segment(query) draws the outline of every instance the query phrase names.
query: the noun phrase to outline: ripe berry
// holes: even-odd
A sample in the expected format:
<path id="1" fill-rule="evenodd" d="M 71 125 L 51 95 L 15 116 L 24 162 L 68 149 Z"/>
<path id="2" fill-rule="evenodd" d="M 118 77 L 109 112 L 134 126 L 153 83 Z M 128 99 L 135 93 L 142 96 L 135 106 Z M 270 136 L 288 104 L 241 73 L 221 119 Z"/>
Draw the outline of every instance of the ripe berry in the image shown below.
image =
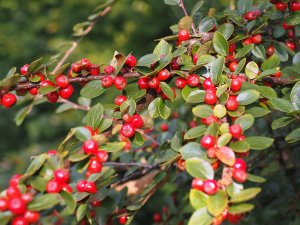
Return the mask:
<path id="1" fill-rule="evenodd" d="M 288 7 L 288 4 L 284 2 L 277 2 L 279 3 L 275 3 L 277 4 L 275 5 L 277 9 L 277 10 L 281 11 L 285 11 Z"/>
<path id="2" fill-rule="evenodd" d="M 181 67 L 180 66 L 177 61 L 178 60 L 174 58 L 174 60 L 173 58 L 170 64 L 171 69 L 173 70 L 177 70 Z"/>
<path id="3" fill-rule="evenodd" d="M 293 51 L 297 50 L 296 49 L 296 44 L 292 41 L 287 41 L 286 40 L 285 45 Z"/>
<path id="4" fill-rule="evenodd" d="M 229 96 L 228 101 L 227 99 L 226 106 L 225 104 L 227 110 L 232 111 L 234 111 L 238 109 L 239 104 L 237 100 L 236 101 L 236 96 Z"/>
<path id="5" fill-rule="evenodd" d="M 238 170 L 242 170 L 246 171 L 247 166 L 246 162 L 242 159 L 240 158 L 236 158 L 235 162 L 233 166 L 233 168 Z"/>
<path id="6" fill-rule="evenodd" d="M 194 74 L 192 74 L 187 77 L 187 81 L 188 85 L 192 87 L 196 87 L 200 84 L 200 80 L 198 75 Z"/>
<path id="7" fill-rule="evenodd" d="M 235 71 L 238 65 L 239 64 L 235 61 L 234 61 L 230 63 L 229 66 L 230 71 L 233 72 Z"/>
<path id="8" fill-rule="evenodd" d="M 17 100 L 16 96 L 15 95 L 11 93 L 8 93 L 4 95 L 3 96 L 1 100 L 1 104 L 6 108 L 9 108 L 15 104 Z"/>
<path id="9" fill-rule="evenodd" d="M 76 187 L 77 191 L 80 192 L 85 192 L 85 186 L 87 183 L 87 181 L 85 180 L 81 180 L 77 182 Z"/>
<path id="10" fill-rule="evenodd" d="M 233 224 L 239 224 L 243 216 L 243 214 L 232 214 L 228 213 L 227 218 L 228 221 Z"/>
<path id="11" fill-rule="evenodd" d="M 300 9 L 300 2 L 298 1 L 291 1 L 290 3 L 290 7 L 292 12 L 299 11 Z"/>
<path id="12" fill-rule="evenodd" d="M 245 45 L 249 45 L 253 43 L 251 38 L 248 38 L 244 40 L 243 43 Z"/>
<path id="13" fill-rule="evenodd" d="M 205 91 L 206 90 L 215 90 L 216 87 L 215 86 L 212 81 L 210 77 L 207 78 L 206 77 L 202 85 Z"/>
<path id="14" fill-rule="evenodd" d="M 127 99 L 127 97 L 123 95 L 119 95 L 121 96 L 117 96 L 114 101 L 115 104 L 119 106 L 121 106 L 123 102 L 125 102 Z"/>
<path id="15" fill-rule="evenodd" d="M 206 104 L 212 105 L 216 103 L 218 99 L 218 98 L 215 92 L 210 90 L 207 90 L 205 94 L 204 101 Z"/>
<path id="16" fill-rule="evenodd" d="M 67 76 L 63 75 L 60 75 L 55 78 L 56 84 L 58 87 L 63 88 L 67 88 L 69 84 L 69 81 Z"/>
<path id="17" fill-rule="evenodd" d="M 161 215 L 159 213 L 155 213 L 153 216 L 153 219 L 154 223 L 160 223 L 162 220 Z"/>
<path id="18" fill-rule="evenodd" d="M 83 68 L 81 64 L 81 63 L 76 62 L 71 65 L 71 70 L 75 73 L 80 73 Z"/>
<path id="19" fill-rule="evenodd" d="M 204 136 L 203 136 L 200 142 L 202 146 L 203 147 L 207 149 L 208 149 L 212 147 L 214 147 L 215 143 L 215 139 L 214 136 L 210 135 L 206 135 Z"/>
<path id="20" fill-rule="evenodd" d="M 88 140 L 84 142 L 82 147 L 84 151 L 85 154 L 97 154 L 98 150 L 98 146 L 97 142 L 91 139 L 89 140 Z"/>
<path id="21" fill-rule="evenodd" d="M 259 14 L 258 15 L 256 11 L 249 11 L 244 14 L 244 18 L 249 21 L 255 20 L 258 16 Z"/>
<path id="22" fill-rule="evenodd" d="M 40 213 L 38 212 L 31 211 L 27 210 L 24 215 L 24 219 L 29 223 L 35 223 L 39 221 L 40 217 Z"/>
<path id="23" fill-rule="evenodd" d="M 95 64 L 91 64 L 90 73 L 92 76 L 96 76 L 100 74 L 100 66 L 99 66 Z"/>
<path id="24" fill-rule="evenodd" d="M 149 80 L 147 77 L 141 77 L 138 81 L 138 85 L 140 89 L 148 89 L 149 88 L 148 84 Z"/>
<path id="25" fill-rule="evenodd" d="M 192 180 L 192 185 L 191 185 L 193 189 L 200 190 L 198 191 L 203 191 L 203 189 L 204 181 L 198 178 L 196 178 Z"/>
<path id="26" fill-rule="evenodd" d="M 139 129 L 139 128 L 143 127 L 144 123 L 143 119 L 142 118 L 139 114 L 136 114 L 132 116 L 132 122 L 131 122 L 134 127 L 135 128 Z"/>
<path id="27" fill-rule="evenodd" d="M 22 194 L 21 198 L 24 202 L 25 200 L 26 205 L 27 204 L 32 201 L 33 197 L 34 196 L 30 193 L 25 193 L 23 194 Z"/>
<path id="28" fill-rule="evenodd" d="M 274 46 L 272 45 L 270 45 L 267 49 L 266 51 L 267 55 L 271 56 L 272 55 L 274 54 L 275 50 Z"/>
<path id="29" fill-rule="evenodd" d="M 91 67 L 91 62 L 86 58 L 84 58 L 80 60 L 80 64 L 82 65 L 82 68 L 86 69 L 90 69 Z"/>
<path id="30" fill-rule="evenodd" d="M 229 132 L 231 133 L 232 137 L 237 139 L 242 135 L 243 131 L 241 127 L 239 126 L 241 125 L 235 124 L 233 126 L 232 124 L 229 128 Z"/>
<path id="31" fill-rule="evenodd" d="M 180 30 L 178 33 L 178 39 L 180 42 L 185 41 L 190 39 L 190 34 L 188 30 Z"/>
<path id="32" fill-rule="evenodd" d="M 207 151 L 207 156 L 210 158 L 216 158 L 216 153 L 218 149 L 215 147 L 210 147 Z"/>
<path id="33" fill-rule="evenodd" d="M 23 216 L 19 216 L 17 217 L 16 217 L 12 220 L 11 225 L 29 225 L 29 224 Z"/>
<path id="34" fill-rule="evenodd" d="M 104 68 L 104 73 L 107 74 L 112 74 L 115 70 L 115 68 L 113 66 L 109 65 Z"/>
<path id="35" fill-rule="evenodd" d="M 187 80 L 184 78 L 180 77 L 175 80 L 175 84 L 177 88 L 182 89 L 187 85 Z"/>
<path id="36" fill-rule="evenodd" d="M 246 171 L 239 169 L 235 169 L 234 171 L 233 169 L 232 175 L 233 179 L 240 183 L 244 183 L 247 179 L 248 176 Z"/>
<path id="37" fill-rule="evenodd" d="M 295 33 L 294 30 L 290 29 L 292 30 L 288 30 L 287 33 L 289 37 L 293 39 L 295 37 Z"/>
<path id="38" fill-rule="evenodd" d="M 271 76 L 275 77 L 281 77 L 282 73 L 283 72 L 279 71 L 277 72 Z"/>
<path id="39" fill-rule="evenodd" d="M 234 93 L 235 92 L 239 91 L 242 85 L 242 81 L 240 79 L 236 78 L 234 79 L 232 79 L 231 84 L 231 89 Z"/>
<path id="40" fill-rule="evenodd" d="M 12 213 L 18 215 L 24 214 L 26 210 L 26 203 L 20 198 L 13 198 L 11 199 L 10 200 L 9 205 L 9 209 L 11 212 Z"/>
<path id="41" fill-rule="evenodd" d="M 104 76 L 102 79 L 102 87 L 103 87 L 107 88 L 112 86 L 114 83 L 114 79 L 112 77 L 108 76 Z"/>
<path id="42" fill-rule="evenodd" d="M 104 163 L 102 162 L 106 162 L 108 160 L 108 156 L 109 157 L 107 152 L 103 150 L 99 150 L 97 154 L 98 161 Z"/>
<path id="43" fill-rule="evenodd" d="M 9 198 L 17 198 L 21 197 L 21 192 L 17 186 L 11 186 L 7 188 L 6 191 L 6 196 Z"/>
<path id="44" fill-rule="evenodd" d="M 102 163 L 99 162 L 98 159 L 92 158 L 90 161 L 89 165 L 87 169 L 90 173 L 98 173 L 102 171 Z"/>
<path id="45" fill-rule="evenodd" d="M 177 160 L 177 166 L 179 170 L 184 171 L 186 170 L 185 161 L 184 159 L 180 158 Z"/>
<path id="46" fill-rule="evenodd" d="M 57 153 L 57 151 L 55 150 L 50 150 L 47 152 L 49 156 L 55 156 Z"/>
<path id="47" fill-rule="evenodd" d="M 136 58 L 132 55 L 128 56 L 125 62 L 125 64 L 129 67 L 134 67 L 135 66 L 137 62 Z"/>
<path id="48" fill-rule="evenodd" d="M 161 131 L 165 132 L 168 131 L 168 124 L 167 123 L 163 123 L 162 125 L 161 123 L 160 129 L 161 127 Z"/>
<path id="49" fill-rule="evenodd" d="M 50 103 L 54 103 L 57 102 L 58 98 L 59 98 L 59 94 L 55 91 L 53 92 L 49 92 L 51 93 L 46 94 L 46 97 Z"/>
<path id="50" fill-rule="evenodd" d="M 161 81 L 165 81 L 166 80 L 170 77 L 170 72 L 166 69 L 162 69 L 164 70 L 161 70 L 158 74 L 157 78 Z"/>
<path id="51" fill-rule="evenodd" d="M 120 131 L 121 135 L 127 138 L 130 138 L 134 136 L 135 130 L 134 126 L 131 124 L 124 124 L 121 129 Z"/>
<path id="52" fill-rule="evenodd" d="M 114 85 L 118 90 L 122 90 L 126 87 L 126 83 L 127 83 L 125 78 L 121 76 L 117 76 L 114 81 Z"/>
<path id="53" fill-rule="evenodd" d="M 235 52 L 236 48 L 236 44 L 234 43 L 230 45 L 229 46 L 229 53 L 231 53 Z"/>
<path id="54" fill-rule="evenodd" d="M 160 80 L 159 82 L 158 78 L 154 77 L 155 78 L 150 79 L 148 83 L 149 88 L 154 89 L 158 88 L 160 84 Z"/>
<path id="55" fill-rule="evenodd" d="M 34 96 L 38 94 L 38 88 L 34 87 L 29 89 L 29 93 Z"/>
<path id="56" fill-rule="evenodd" d="M 25 75 L 27 73 L 29 66 L 29 64 L 27 64 L 23 65 L 20 69 L 20 73 L 23 75 Z"/>
<path id="57" fill-rule="evenodd" d="M 48 181 L 47 185 L 46 186 L 46 191 L 49 193 L 59 193 L 61 191 L 61 187 L 60 183 L 56 180 L 53 179 L 53 180 Z"/>
<path id="58" fill-rule="evenodd" d="M 68 170 L 62 169 L 56 169 L 54 173 L 54 179 L 57 181 L 61 183 L 68 183 L 70 179 L 70 174 Z"/>
<path id="59" fill-rule="evenodd" d="M 73 87 L 72 85 L 68 85 L 67 88 L 60 89 L 58 93 L 60 94 L 58 95 L 64 99 L 69 99 L 72 95 L 74 91 Z"/>
<path id="60" fill-rule="evenodd" d="M 96 186 L 94 182 L 87 182 L 85 185 L 85 191 L 89 193 L 96 193 L 97 191 L 97 190 Z"/>
<path id="61" fill-rule="evenodd" d="M 100 207 L 102 204 L 102 202 L 100 201 L 92 201 L 90 204 L 94 207 Z"/>
<path id="62" fill-rule="evenodd" d="M 119 217 L 119 223 L 122 224 L 126 224 L 127 222 L 127 215 L 122 215 L 124 216 Z"/>
<path id="63" fill-rule="evenodd" d="M 294 26 L 287 24 L 285 20 L 282 25 L 285 30 L 293 29 L 294 27 Z"/>
<path id="64" fill-rule="evenodd" d="M 262 42 L 262 35 L 260 34 L 255 34 L 257 35 L 253 35 L 251 38 L 252 42 L 255 44 L 261 44 Z"/>
<path id="65" fill-rule="evenodd" d="M 0 198 L 0 212 L 3 211 L 7 210 L 9 206 L 9 201 L 5 198 Z"/>
<path id="66" fill-rule="evenodd" d="M 214 122 L 218 123 L 219 121 L 217 117 L 212 115 L 206 118 L 201 118 L 201 120 L 202 124 L 207 125 L 209 125 L 213 123 Z"/>
<path id="67" fill-rule="evenodd" d="M 21 174 L 16 174 L 12 176 L 9 182 L 9 186 L 17 186 L 19 183 L 22 176 Z"/>
<path id="68" fill-rule="evenodd" d="M 210 195 L 214 195 L 213 194 L 217 193 L 218 189 L 218 185 L 216 181 L 214 180 L 207 180 L 205 181 L 204 182 L 203 186 L 203 190 L 206 194 Z"/>

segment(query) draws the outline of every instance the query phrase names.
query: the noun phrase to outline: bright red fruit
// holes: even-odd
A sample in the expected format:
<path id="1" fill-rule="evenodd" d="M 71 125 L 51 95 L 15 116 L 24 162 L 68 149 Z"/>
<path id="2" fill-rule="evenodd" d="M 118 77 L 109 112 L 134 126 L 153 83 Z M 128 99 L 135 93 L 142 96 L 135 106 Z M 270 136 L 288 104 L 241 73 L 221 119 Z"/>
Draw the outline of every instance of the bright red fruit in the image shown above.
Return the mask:
<path id="1" fill-rule="evenodd" d="M 82 68 L 86 69 L 90 69 L 91 67 L 91 62 L 86 58 L 84 58 L 80 60 L 80 65 L 81 63 Z"/>
<path id="2" fill-rule="evenodd" d="M 236 78 L 234 79 L 232 79 L 231 84 L 231 89 L 234 93 L 235 92 L 239 91 L 242 85 L 242 81 L 240 79 Z"/>
<path id="3" fill-rule="evenodd" d="M 67 88 L 60 89 L 58 93 L 59 93 L 60 97 L 62 97 L 64 99 L 69 99 L 72 95 L 74 91 L 74 89 L 72 85 L 68 85 Z"/>
<path id="4" fill-rule="evenodd" d="M 89 193 L 96 193 L 97 191 L 96 186 L 94 182 L 87 182 L 85 185 L 85 191 Z"/>
<path id="5" fill-rule="evenodd" d="M 17 198 L 21 197 L 21 193 L 22 194 L 18 187 L 15 186 L 11 186 L 7 188 L 6 191 L 6 196 L 9 198 Z"/>
<path id="6" fill-rule="evenodd" d="M 277 72 L 271 76 L 275 77 L 281 77 L 282 73 L 283 72 L 279 71 Z"/>
<path id="7" fill-rule="evenodd" d="M 62 183 L 68 183 L 70 179 L 70 174 L 68 170 L 62 169 L 57 169 L 56 171 L 55 169 L 54 175 L 54 179 L 59 182 Z"/>
<path id="8" fill-rule="evenodd" d="M 187 77 L 187 81 L 188 85 L 192 87 L 196 87 L 200 84 L 200 80 L 198 75 L 194 74 L 192 74 Z"/>
<path id="9" fill-rule="evenodd" d="M 170 72 L 166 69 L 162 69 L 164 70 L 161 70 L 158 74 L 157 78 L 161 81 L 165 81 L 166 80 L 170 77 Z"/>
<path id="10" fill-rule="evenodd" d="M 271 56 L 272 55 L 274 54 L 275 50 L 274 46 L 272 45 L 270 45 L 267 49 L 266 51 L 267 55 Z"/>
<path id="11" fill-rule="evenodd" d="M 120 131 L 121 135 L 127 138 L 130 138 L 134 136 L 135 130 L 134 126 L 131 124 L 124 124 L 121 129 Z"/>
<path id="12" fill-rule="evenodd" d="M 107 88 L 112 86 L 114 83 L 114 79 L 112 77 L 108 76 L 104 76 L 101 81 L 102 83 L 102 87 L 103 87 Z"/>
<path id="13" fill-rule="evenodd" d="M 242 159 L 240 158 L 236 158 L 235 162 L 233 166 L 233 168 L 238 170 L 242 170 L 246 171 L 247 166 L 246 162 Z"/>
<path id="14" fill-rule="evenodd" d="M 184 78 L 180 77 L 175 80 L 175 84 L 177 88 L 182 89 L 187 85 L 187 80 Z"/>
<path id="15" fill-rule="evenodd" d="M 202 124 L 207 125 L 209 125 L 213 123 L 214 122 L 218 123 L 219 121 L 217 117 L 212 115 L 206 118 L 201 118 L 201 120 Z"/>
<path id="16" fill-rule="evenodd" d="M 128 56 L 125 62 L 125 64 L 129 67 L 134 67 L 136 65 L 137 61 L 135 57 L 136 56 L 131 55 L 129 56 Z"/>
<path id="17" fill-rule="evenodd" d="M 244 14 L 244 18 L 249 21 L 255 20 L 259 15 L 256 11 L 249 11 Z"/>
<path id="18" fill-rule="evenodd" d="M 232 171 L 232 175 L 233 179 L 240 183 L 244 183 L 247 179 L 248 176 L 246 171 L 239 169 L 235 169 Z"/>
<path id="19" fill-rule="evenodd" d="M 38 222 L 40 218 L 40 214 L 39 212 L 31 211 L 26 211 L 24 215 L 24 219 L 29 223 L 34 223 Z"/>
<path id="20" fill-rule="evenodd" d="M 32 88 L 30 88 L 28 92 L 32 95 L 34 96 L 38 94 L 38 88 L 34 87 Z"/>
<path id="21" fill-rule="evenodd" d="M 69 84 L 69 81 L 67 76 L 63 75 L 60 75 L 55 78 L 56 84 L 58 87 L 63 88 L 67 88 Z"/>
<path id="22" fill-rule="evenodd" d="M 17 186 L 19 183 L 22 176 L 21 174 L 17 174 L 13 175 L 9 182 L 9 186 Z"/>
<path id="23" fill-rule="evenodd" d="M 99 150 L 97 154 L 97 157 L 100 163 L 101 161 L 102 163 L 107 161 L 109 156 L 107 152 L 104 150 Z"/>
<path id="24" fill-rule="evenodd" d="M 194 178 L 192 181 L 192 185 L 191 185 L 193 189 L 196 189 L 200 191 L 204 191 L 203 190 L 204 181 L 198 178 Z"/>
<path id="25" fill-rule="evenodd" d="M 23 216 L 19 216 L 17 217 L 16 217 L 12 220 L 11 225 L 29 225 L 29 224 Z"/>
<path id="26" fill-rule="evenodd" d="M 85 180 L 81 180 L 77 182 L 76 187 L 76 188 L 78 192 L 85 192 L 86 190 L 85 191 L 85 186 L 87 183 L 87 181 Z"/>
<path id="27" fill-rule="evenodd" d="M 1 100 L 2 105 L 6 108 L 10 108 L 12 106 L 16 103 L 17 99 L 15 95 L 11 93 L 8 93 L 4 95 L 3 96 Z"/>
<path id="28" fill-rule="evenodd" d="M 23 75 L 25 75 L 27 73 L 29 66 L 29 64 L 27 64 L 23 65 L 20 69 L 20 73 Z"/>
<path id="29" fill-rule="evenodd" d="M 25 200 L 26 205 L 27 204 L 32 201 L 33 197 L 34 196 L 30 193 L 25 193 L 23 194 L 22 194 L 21 198 L 24 202 Z"/>
<path id="30" fill-rule="evenodd" d="M 284 2 L 279 2 L 275 4 L 275 5 L 277 9 L 277 10 L 281 11 L 285 11 L 288 7 L 288 4 Z"/>
<path id="31" fill-rule="evenodd" d="M 154 77 L 155 78 L 150 79 L 148 83 L 149 88 L 154 89 L 158 88 L 160 84 L 160 80 L 159 82 L 158 78 Z"/>
<path id="32" fill-rule="evenodd" d="M 127 83 L 125 78 L 121 76 L 117 76 L 114 81 L 114 86 L 119 90 L 123 90 L 126 86 Z"/>
<path id="33" fill-rule="evenodd" d="M 235 61 L 234 61 L 229 64 L 229 68 L 231 72 L 234 72 L 238 65 L 239 64 Z"/>
<path id="34" fill-rule="evenodd" d="M 127 99 L 127 97 L 123 95 L 119 95 L 121 96 L 117 96 L 114 101 L 115 104 L 119 106 L 121 106 L 123 102 L 125 102 Z"/>
<path id="35" fill-rule="evenodd" d="M 60 182 L 56 181 L 58 180 L 53 179 L 49 181 L 48 182 L 46 186 L 46 191 L 49 193 L 59 193 L 61 190 L 61 186 Z"/>
<path id="36" fill-rule="evenodd" d="M 167 123 L 163 123 L 162 125 L 161 123 L 160 129 L 161 127 L 161 131 L 165 132 L 168 131 L 169 128 Z"/>
<path id="37" fill-rule="evenodd" d="M 227 110 L 232 111 L 238 110 L 237 109 L 239 105 L 238 101 L 236 100 L 236 96 L 229 96 L 229 97 L 227 101 L 225 107 L 226 105 Z"/>
<path id="38" fill-rule="evenodd" d="M 102 171 L 102 163 L 99 162 L 98 159 L 96 159 L 92 158 L 90 161 L 89 165 L 87 169 L 90 173 L 98 173 Z"/>
<path id="39" fill-rule="evenodd" d="M 286 40 L 285 45 L 293 51 L 297 50 L 296 49 L 296 44 L 292 41 L 287 41 Z"/>
<path id="40" fill-rule="evenodd" d="M 53 103 L 57 102 L 58 98 L 59 98 L 59 94 L 55 91 L 53 92 L 51 92 L 47 94 L 46 95 L 47 100 L 51 103 Z"/>
<path id="41" fill-rule="evenodd" d="M 54 87 L 55 86 L 53 82 L 49 80 L 44 80 L 40 82 L 40 87 L 46 87 L 50 86 Z"/>
<path id="42" fill-rule="evenodd" d="M 236 48 L 236 44 L 234 43 L 230 45 L 229 46 L 229 53 L 231 53 L 235 52 Z"/>
<path id="43" fill-rule="evenodd" d="M 9 205 L 9 209 L 11 212 L 12 213 L 18 215 L 24 214 L 26 210 L 26 203 L 20 198 L 12 198 L 11 200 L 10 198 Z"/>
<path id="44" fill-rule="evenodd" d="M 232 214 L 228 213 L 227 218 L 228 221 L 233 224 L 239 224 L 243 216 L 242 214 Z"/>
<path id="45" fill-rule="evenodd" d="M 253 43 L 251 39 L 252 38 L 248 38 L 244 40 L 243 43 L 245 45 L 249 45 Z"/>
<path id="46" fill-rule="evenodd" d="M 210 135 L 206 135 L 204 136 L 203 136 L 200 142 L 203 147 L 207 149 L 208 149 L 214 146 L 215 144 L 215 140 L 214 136 Z"/>
<path id="47" fill-rule="evenodd" d="M 92 76 L 96 76 L 100 74 L 100 66 L 99 66 L 95 64 L 91 64 L 90 73 Z"/>
<path id="48" fill-rule="evenodd" d="M 98 150 L 98 146 L 97 142 L 91 139 L 89 140 L 88 140 L 84 142 L 82 147 L 84 151 L 85 154 L 97 154 Z"/>
<path id="49" fill-rule="evenodd" d="M 218 185 L 216 181 L 214 180 L 206 180 L 205 182 L 204 180 L 203 189 L 203 190 L 206 194 L 211 195 L 216 194 L 218 190 Z"/>
<path id="50" fill-rule="evenodd" d="M 231 133 L 232 137 L 237 139 L 242 135 L 243 131 L 241 127 L 239 126 L 241 125 L 235 124 L 233 126 L 232 124 L 229 128 L 229 132 Z"/>
<path id="51" fill-rule="evenodd" d="M 102 204 L 102 202 L 100 201 L 92 201 L 90 204 L 94 207 L 100 207 Z"/>
<path id="52" fill-rule="evenodd" d="M 132 116 L 132 122 L 131 122 L 134 127 L 135 128 L 139 129 L 139 128 L 143 127 L 144 123 L 143 119 L 142 118 L 139 114 L 136 114 Z"/>
<path id="53" fill-rule="evenodd" d="M 287 24 L 286 21 L 284 21 L 282 26 L 284 26 L 282 27 L 286 30 L 293 29 L 294 27 L 294 26 Z"/>
<path id="54" fill-rule="evenodd" d="M 251 38 L 252 42 L 255 44 L 261 44 L 262 42 L 262 35 L 260 34 L 255 34 L 257 35 L 253 35 Z"/>
<path id="55" fill-rule="evenodd" d="M 174 58 L 174 60 L 173 58 L 170 64 L 171 69 L 173 70 L 177 70 L 181 67 L 180 66 L 177 61 L 178 60 Z"/>
<path id="56" fill-rule="evenodd" d="M 162 220 L 161 215 L 159 213 L 155 213 L 153 216 L 153 219 L 154 223 L 160 223 Z"/>
<path id="57" fill-rule="evenodd" d="M 180 42 L 185 41 L 190 39 L 190 34 L 188 30 L 180 30 L 178 33 L 178 39 Z"/>
<path id="58" fill-rule="evenodd" d="M 210 77 L 207 78 L 206 77 L 202 85 L 205 91 L 206 90 L 215 90 L 216 87 L 215 86 L 212 81 Z"/>
<path id="59" fill-rule="evenodd" d="M 115 68 L 113 66 L 109 65 L 104 68 L 104 73 L 106 74 L 110 74 L 114 72 L 115 70 Z"/>
<path id="60" fill-rule="evenodd" d="M 3 211 L 7 210 L 9 206 L 9 201 L 5 198 L 0 198 L 0 212 Z"/>
<path id="61" fill-rule="evenodd" d="M 212 105 L 216 103 L 218 99 L 217 95 L 216 95 L 215 91 L 207 90 L 205 94 L 204 101 L 206 104 Z"/>
<path id="62" fill-rule="evenodd" d="M 299 11 L 300 9 L 300 2 L 298 1 L 291 1 L 290 4 L 291 11 L 296 12 L 294 11 Z"/>
<path id="63" fill-rule="evenodd" d="M 149 88 L 148 84 L 149 80 L 147 77 L 143 77 L 138 80 L 138 85 L 140 89 L 148 89 Z"/>

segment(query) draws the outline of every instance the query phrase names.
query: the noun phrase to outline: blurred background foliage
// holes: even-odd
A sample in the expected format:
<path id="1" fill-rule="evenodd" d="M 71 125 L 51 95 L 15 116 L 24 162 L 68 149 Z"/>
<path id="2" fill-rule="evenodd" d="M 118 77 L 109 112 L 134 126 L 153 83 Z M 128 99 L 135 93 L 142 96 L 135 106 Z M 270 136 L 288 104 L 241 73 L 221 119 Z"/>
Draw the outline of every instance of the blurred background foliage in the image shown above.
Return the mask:
<path id="1" fill-rule="evenodd" d="M 101 0 L 41 0 L 0 0 L 0 77 L 4 77 L 8 70 L 12 67 L 17 66 L 17 68 L 40 57 L 48 58 L 68 48 L 73 38 L 72 33 L 73 25 L 85 20 L 101 2 Z M 162 0 L 119 0 L 110 13 L 98 22 L 93 31 L 84 39 L 68 61 L 75 61 L 85 57 L 98 64 L 107 63 L 115 50 L 127 54 L 131 52 L 139 57 L 152 51 L 155 44 L 154 39 L 172 34 L 169 27 L 177 22 L 183 15 L 182 11 L 176 7 L 166 6 Z M 70 128 L 79 125 L 83 116 L 82 112 L 69 111 L 61 114 L 53 114 L 58 105 L 45 104 L 35 108 L 20 128 L 15 125 L 13 119 L 19 107 L 15 107 L 9 110 L 0 109 L 1 116 L 0 121 L 0 189 L 5 187 L 11 174 L 24 171 L 31 156 L 56 147 L 65 136 Z M 300 224 L 299 215 L 294 214 L 300 211 L 300 204 L 296 197 L 299 193 L 299 175 L 295 169 L 277 159 L 279 155 L 267 151 L 264 156 L 264 160 L 261 165 L 255 166 L 256 170 L 251 172 L 258 172 L 264 167 L 263 174 L 269 181 L 262 186 L 264 191 L 256 201 L 257 209 L 242 223 L 252 225 L 272 224 L 293 225 Z M 144 212 L 137 215 L 144 224 L 151 224 L 151 219 L 145 222 L 144 218 L 160 210 L 164 206 L 161 200 L 165 199 L 170 211 L 176 212 L 172 200 L 175 192 L 180 192 L 180 185 L 176 191 L 173 184 L 168 184 L 151 199 Z M 228 6 L 229 0 L 206 1 L 202 12 L 207 13 L 210 7 L 214 7 L 220 10 Z M 188 204 L 187 197 L 188 193 L 181 193 L 179 203 Z M 189 10 L 198 0 L 186 0 L 186 5 Z M 300 162 L 300 153 L 289 154 L 296 162 Z M 265 124 L 261 122 L 261 127 L 265 129 Z"/>

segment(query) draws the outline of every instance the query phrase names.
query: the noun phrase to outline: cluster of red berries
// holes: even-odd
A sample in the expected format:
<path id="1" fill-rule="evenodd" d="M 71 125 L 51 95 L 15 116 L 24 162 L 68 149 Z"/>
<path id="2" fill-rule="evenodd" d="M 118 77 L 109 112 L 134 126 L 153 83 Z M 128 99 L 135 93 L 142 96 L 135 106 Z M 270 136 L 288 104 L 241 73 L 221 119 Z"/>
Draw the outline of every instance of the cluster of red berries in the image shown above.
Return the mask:
<path id="1" fill-rule="evenodd" d="M 244 183 L 247 179 L 248 176 L 246 171 L 247 167 L 246 163 L 243 159 L 239 158 L 237 158 L 232 168 L 232 176 L 234 180 L 240 183 Z"/>
<path id="2" fill-rule="evenodd" d="M 300 2 L 296 0 L 291 0 L 289 4 L 285 1 L 277 0 L 270 0 L 271 3 L 275 5 L 276 9 L 283 12 L 287 10 L 289 7 L 290 11 L 295 12 L 300 10 Z"/>
<path id="3" fill-rule="evenodd" d="M 134 136 L 136 128 L 137 129 L 139 129 L 143 127 L 144 123 L 143 119 L 139 114 L 135 114 L 131 116 L 129 114 L 125 114 L 123 117 L 124 124 L 122 126 L 120 132 L 121 135 L 127 138 L 130 138 Z"/>
<path id="4" fill-rule="evenodd" d="M 63 190 L 67 192 L 72 193 L 73 190 L 72 189 L 70 185 L 69 187 L 70 175 L 70 174 L 68 170 L 64 169 L 56 169 L 54 172 L 54 178 L 48 181 L 46 187 L 46 191 L 49 193 L 58 193 Z"/>
<path id="5" fill-rule="evenodd" d="M 187 30 L 183 29 L 178 32 L 178 36 L 177 43 L 175 44 L 179 45 L 183 42 L 189 40 L 190 38 L 190 32 Z"/>
<path id="6" fill-rule="evenodd" d="M 217 181 L 212 179 L 204 180 L 198 178 L 194 178 L 192 182 L 192 188 L 203 192 L 209 195 L 213 195 L 217 193 L 219 189 L 219 187 Z"/>
<path id="7" fill-rule="evenodd" d="M 33 197 L 33 192 L 31 192 L 32 188 L 28 188 L 26 193 L 22 193 L 20 189 L 18 187 L 19 181 L 20 183 L 21 175 L 19 174 L 15 174 L 11 179 L 9 183 L 9 186 L 6 190 L 6 196 L 0 197 L 0 212 L 9 211 L 13 216 L 14 217 L 11 222 L 12 225 L 26 225 L 33 224 L 39 221 L 40 217 L 40 213 L 35 211 L 31 211 L 27 209 L 27 204 L 28 204 L 32 201 Z"/>

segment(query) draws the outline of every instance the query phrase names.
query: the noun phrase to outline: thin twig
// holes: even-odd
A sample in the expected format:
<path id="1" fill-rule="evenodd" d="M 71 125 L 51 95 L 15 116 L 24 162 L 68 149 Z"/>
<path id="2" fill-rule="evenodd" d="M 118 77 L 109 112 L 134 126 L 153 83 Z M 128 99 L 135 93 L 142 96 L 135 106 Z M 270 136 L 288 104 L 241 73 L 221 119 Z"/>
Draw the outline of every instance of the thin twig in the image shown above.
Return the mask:
<path id="1" fill-rule="evenodd" d="M 180 4 L 179 5 L 182 9 L 185 15 L 185 16 L 189 16 L 189 14 L 188 14 L 184 4 L 183 0 L 180 0 Z M 192 23 L 192 29 L 194 34 L 196 34 L 196 30 L 193 21 Z"/>
<path id="2" fill-rule="evenodd" d="M 153 165 L 141 163 L 135 163 L 133 162 L 129 163 L 113 162 L 106 162 L 102 164 L 105 166 L 106 166 L 118 168 L 125 168 L 125 169 L 129 167 L 134 167 L 149 168 L 153 167 Z"/>
<path id="3" fill-rule="evenodd" d="M 83 106 L 73 102 L 69 100 L 60 98 L 58 101 L 58 102 L 72 106 L 73 109 L 77 109 L 85 111 L 89 111 L 90 109 L 90 107 L 88 106 Z"/>

